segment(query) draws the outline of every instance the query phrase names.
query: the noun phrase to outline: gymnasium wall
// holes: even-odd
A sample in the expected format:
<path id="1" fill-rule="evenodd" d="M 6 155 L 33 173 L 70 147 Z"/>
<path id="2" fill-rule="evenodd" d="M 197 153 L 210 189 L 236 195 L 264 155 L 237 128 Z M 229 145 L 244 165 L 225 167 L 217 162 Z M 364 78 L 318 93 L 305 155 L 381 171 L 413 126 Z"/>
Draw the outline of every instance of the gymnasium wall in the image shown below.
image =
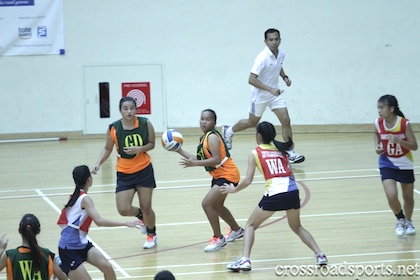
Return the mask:
<path id="1" fill-rule="evenodd" d="M 83 67 L 91 65 L 121 65 L 158 63 L 163 65 L 163 88 L 166 99 L 166 123 L 168 127 L 197 128 L 201 109 L 212 108 L 218 113 L 218 125 L 231 124 L 247 116 L 249 88 L 247 81 L 254 58 L 264 47 L 263 32 L 272 26 L 281 30 L 282 46 L 286 53 L 284 69 L 294 84 L 284 92 L 294 127 L 359 126 L 369 126 L 377 116 L 376 100 L 383 94 L 395 94 L 399 100 L 401 109 L 413 123 L 420 123 L 419 70 L 420 1 L 416 0 L 286 0 L 251 1 L 247 0 L 216 0 L 208 1 L 186 0 L 161 0 L 157 1 L 129 0 L 120 1 L 72 0 L 64 2 L 65 55 L 0 57 L 0 135 L 28 133 L 83 132 L 85 125 L 85 93 Z M 262 119 L 278 122 L 268 110 Z M 110 104 L 116 108 L 119 104 Z"/>

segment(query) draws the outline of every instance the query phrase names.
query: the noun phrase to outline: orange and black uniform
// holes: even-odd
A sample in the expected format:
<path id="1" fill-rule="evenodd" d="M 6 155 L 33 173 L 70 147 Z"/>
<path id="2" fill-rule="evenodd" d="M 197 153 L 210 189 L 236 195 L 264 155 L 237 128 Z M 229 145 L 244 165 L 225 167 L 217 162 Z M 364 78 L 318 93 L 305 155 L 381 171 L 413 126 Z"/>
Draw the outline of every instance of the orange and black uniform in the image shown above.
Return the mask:
<path id="1" fill-rule="evenodd" d="M 148 139 L 149 135 L 148 130 L 148 119 L 143 117 L 138 117 L 135 121 L 134 129 L 130 130 L 124 130 L 121 120 L 116 121 L 110 125 L 110 135 L 116 145 L 117 152 L 120 155 L 117 159 L 116 169 L 117 173 L 117 192 L 129 188 L 133 188 L 139 185 L 145 187 L 156 187 L 153 168 L 151 162 L 149 154 L 144 151 L 134 155 L 129 155 L 124 152 L 124 147 L 141 146 L 148 144 Z"/>
<path id="2" fill-rule="evenodd" d="M 215 180 L 220 179 L 225 179 L 233 183 L 238 183 L 240 179 L 240 174 L 238 169 L 233 160 L 230 156 L 230 154 L 222 137 L 218 131 L 213 129 L 200 137 L 200 143 L 197 148 L 197 159 L 202 160 L 207 159 L 212 157 L 210 150 L 208 146 L 208 136 L 211 134 L 215 134 L 219 137 L 220 141 L 219 148 L 222 161 L 218 165 L 214 166 L 206 166 L 205 168 L 209 173 Z"/>

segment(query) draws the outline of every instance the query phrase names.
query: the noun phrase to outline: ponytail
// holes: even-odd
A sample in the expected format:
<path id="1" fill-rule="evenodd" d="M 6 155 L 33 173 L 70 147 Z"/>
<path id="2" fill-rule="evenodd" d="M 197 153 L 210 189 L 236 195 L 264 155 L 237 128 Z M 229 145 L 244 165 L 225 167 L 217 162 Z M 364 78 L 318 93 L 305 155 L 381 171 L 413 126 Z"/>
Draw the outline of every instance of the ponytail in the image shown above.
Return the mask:
<path id="1" fill-rule="evenodd" d="M 275 139 L 272 141 L 275 146 L 276 146 L 279 151 L 281 151 L 285 152 L 291 149 L 293 149 L 292 148 L 294 144 L 292 140 L 292 139 L 289 138 L 288 142 L 286 142 L 286 143 L 275 140 Z"/>
<path id="2" fill-rule="evenodd" d="M 257 132 L 261 135 L 263 143 L 265 144 L 269 144 L 270 142 L 274 142 L 273 143 L 279 151 L 283 151 L 284 152 L 291 149 L 293 146 L 293 142 L 291 138 L 286 143 L 275 140 L 276 132 L 274 125 L 268 122 L 262 122 L 257 125 Z"/>
<path id="3" fill-rule="evenodd" d="M 33 263 L 33 271 L 39 271 L 44 261 L 43 254 L 40 249 L 37 242 L 36 235 L 40 233 L 40 225 L 39 221 L 35 215 L 31 214 L 25 214 L 21 220 L 19 227 L 19 232 L 24 240 L 26 240 L 29 245 L 30 249 L 30 253 Z"/>
<path id="4" fill-rule="evenodd" d="M 66 208 L 73 206 L 78 198 L 80 194 L 81 189 L 85 186 L 87 181 L 91 175 L 89 168 L 85 165 L 80 165 L 82 166 L 78 166 L 73 169 L 73 178 L 76 186 L 74 191 L 65 207 Z"/>

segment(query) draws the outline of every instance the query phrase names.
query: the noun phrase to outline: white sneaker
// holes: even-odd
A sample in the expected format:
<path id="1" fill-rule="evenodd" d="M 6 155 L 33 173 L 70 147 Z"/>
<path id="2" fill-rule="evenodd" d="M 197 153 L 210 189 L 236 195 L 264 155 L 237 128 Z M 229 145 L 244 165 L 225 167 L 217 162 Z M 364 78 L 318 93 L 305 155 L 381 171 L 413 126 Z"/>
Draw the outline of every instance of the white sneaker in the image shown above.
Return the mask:
<path id="1" fill-rule="evenodd" d="M 149 249 L 154 248 L 157 244 L 157 237 L 156 233 L 155 235 L 149 235 L 148 233 L 146 241 L 143 246 L 144 249 Z"/>
<path id="2" fill-rule="evenodd" d="M 289 162 L 292 164 L 296 163 L 300 163 L 304 161 L 305 159 L 306 158 L 302 155 L 299 155 L 298 153 L 293 150 L 289 151 L 287 151 L 288 155 Z"/>
<path id="3" fill-rule="evenodd" d="M 209 245 L 207 245 L 204 249 L 205 252 L 209 252 L 216 251 L 220 250 L 222 247 L 226 246 L 227 243 L 225 237 L 220 238 L 216 237 L 213 237 Z"/>
<path id="4" fill-rule="evenodd" d="M 322 253 L 320 253 L 316 255 L 317 262 L 316 264 L 320 266 L 323 266 L 328 264 L 328 262 L 327 257 Z"/>
<path id="5" fill-rule="evenodd" d="M 222 136 L 225 142 L 227 147 L 229 150 L 232 149 L 232 141 L 233 135 L 231 135 L 227 132 L 230 127 L 226 125 L 225 124 L 222 128 Z"/>
<path id="6" fill-rule="evenodd" d="M 400 237 L 404 235 L 406 230 L 405 225 L 405 219 L 403 218 L 399 219 L 397 219 L 396 222 L 396 234 L 399 238 Z"/>
<path id="7" fill-rule="evenodd" d="M 146 234 L 147 230 L 147 228 L 145 224 L 143 219 L 139 219 L 140 221 L 140 225 L 136 226 L 139 230 L 140 230 L 141 234 Z"/>
<path id="8" fill-rule="evenodd" d="M 232 228 L 226 236 L 225 234 L 226 241 L 228 242 L 232 242 L 239 238 L 242 238 L 245 232 L 245 231 L 241 226 L 237 231 L 233 231 Z"/>
<path id="9" fill-rule="evenodd" d="M 415 235 L 416 233 L 416 231 L 412 221 L 407 219 L 406 218 L 405 228 L 406 226 L 405 234 L 408 235 Z"/>
<path id="10" fill-rule="evenodd" d="M 250 258 L 243 257 L 242 258 L 233 263 L 227 265 L 226 268 L 235 272 L 239 272 L 241 270 L 246 271 L 250 271 L 251 269 L 251 263 L 249 259 Z"/>

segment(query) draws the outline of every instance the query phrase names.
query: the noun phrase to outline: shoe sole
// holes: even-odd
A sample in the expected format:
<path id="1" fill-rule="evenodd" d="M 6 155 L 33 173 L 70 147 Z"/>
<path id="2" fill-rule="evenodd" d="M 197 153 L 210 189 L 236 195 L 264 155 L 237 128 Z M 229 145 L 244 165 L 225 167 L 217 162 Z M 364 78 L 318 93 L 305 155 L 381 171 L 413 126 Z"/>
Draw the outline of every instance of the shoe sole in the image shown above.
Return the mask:
<path id="1" fill-rule="evenodd" d="M 156 244 L 150 247 L 143 246 L 143 249 L 151 249 L 156 247 L 157 245 L 157 241 Z"/>
<path id="2" fill-rule="evenodd" d="M 402 237 L 407 234 L 406 233 L 405 231 L 401 234 L 396 233 L 396 236 L 398 237 Z"/>
<path id="3" fill-rule="evenodd" d="M 305 157 L 303 155 L 303 157 L 295 161 L 290 161 L 289 159 L 289 161 L 291 164 L 300 163 L 304 161 L 305 161 Z"/>
<path id="4" fill-rule="evenodd" d="M 241 270 L 244 271 L 251 271 L 251 268 L 227 268 L 230 270 L 234 272 L 240 272 Z"/>
<path id="5" fill-rule="evenodd" d="M 227 245 L 227 243 L 226 241 L 223 245 L 214 250 L 208 250 L 204 249 L 205 252 L 214 252 L 219 250 Z"/>
<path id="6" fill-rule="evenodd" d="M 229 242 L 233 242 L 237 239 L 241 238 L 245 235 L 243 234 L 241 235 L 240 235 L 237 237 L 233 239 L 229 239 L 229 241 L 226 237 L 226 241 Z"/>

